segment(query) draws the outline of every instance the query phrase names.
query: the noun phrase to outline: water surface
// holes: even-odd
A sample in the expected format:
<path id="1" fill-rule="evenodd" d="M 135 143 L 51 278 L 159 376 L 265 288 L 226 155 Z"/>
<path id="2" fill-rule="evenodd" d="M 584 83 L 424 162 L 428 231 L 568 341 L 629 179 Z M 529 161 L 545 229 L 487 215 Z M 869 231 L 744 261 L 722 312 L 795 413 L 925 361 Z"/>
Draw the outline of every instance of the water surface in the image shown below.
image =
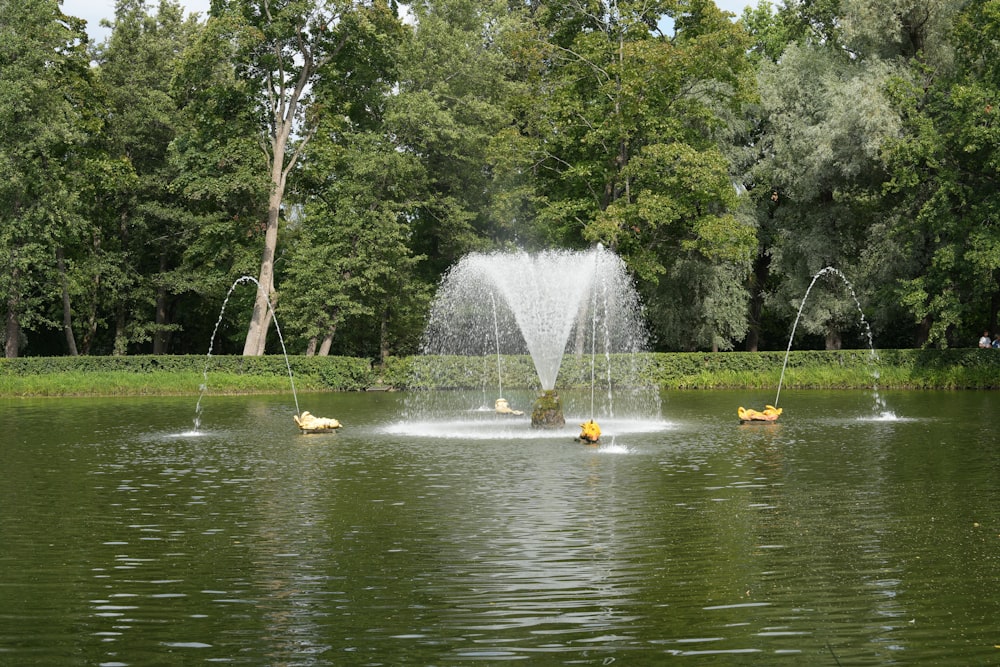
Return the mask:
<path id="1" fill-rule="evenodd" d="M 774 665 L 998 664 L 1000 654 L 1000 454 L 994 431 L 1000 395 L 993 393 L 884 392 L 891 415 L 873 416 L 869 392 L 783 392 L 784 414 L 778 424 L 738 425 L 737 406 L 762 408 L 773 396 L 736 392 L 665 392 L 662 420 L 647 430 L 607 428 L 598 448 L 573 442 L 574 428 L 561 436 L 484 438 L 413 434 L 400 426 L 402 393 L 299 395 L 301 408 L 345 423 L 336 434 L 303 436 L 294 428 L 292 396 L 205 398 L 200 431 L 192 431 L 193 399 L 6 400 L 0 409 L 0 665 L 186 665 L 208 663 L 271 665 L 625 664 Z"/>

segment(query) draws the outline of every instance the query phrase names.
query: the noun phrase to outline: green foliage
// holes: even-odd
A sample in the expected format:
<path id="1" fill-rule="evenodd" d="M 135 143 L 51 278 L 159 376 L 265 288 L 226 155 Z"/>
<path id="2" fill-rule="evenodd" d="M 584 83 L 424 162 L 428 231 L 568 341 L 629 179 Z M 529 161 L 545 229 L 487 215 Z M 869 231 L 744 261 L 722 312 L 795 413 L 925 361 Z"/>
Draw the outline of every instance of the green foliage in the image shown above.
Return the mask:
<path id="1" fill-rule="evenodd" d="M 402 21 L 395 3 L 313 0 L 216 2 L 205 23 L 185 19 L 178 4 L 118 1 L 109 40 L 88 46 L 80 20 L 63 16 L 56 0 L 0 3 L 0 290 L 6 355 L 198 353 L 235 277 L 257 274 L 274 303 L 293 350 L 378 358 L 387 375 L 396 372 L 392 356 L 415 351 L 434 286 L 448 267 L 470 249 L 606 244 L 624 258 L 645 300 L 647 318 L 660 350 L 758 349 L 781 345 L 815 273 L 831 265 L 848 276 L 880 342 L 894 346 L 963 346 L 1000 327 L 1000 122 L 1000 3 L 996 0 L 789 0 L 748 9 L 737 23 L 707 0 L 563 1 L 435 0 L 408 6 L 413 21 Z M 843 283 L 819 282 L 803 310 L 798 345 L 835 347 L 858 331 L 858 309 Z M 224 352 L 236 351 L 257 293 L 238 290 L 221 324 L 216 344 Z"/>
<path id="2" fill-rule="evenodd" d="M 105 120 L 100 132 L 90 138 L 83 214 L 90 224 L 85 240 L 74 247 L 71 259 L 72 302 L 76 316 L 73 326 L 83 354 L 112 352 L 120 355 L 150 343 L 157 352 L 165 352 L 170 335 L 185 328 L 183 317 L 173 317 L 174 305 L 190 286 L 193 269 L 183 263 L 184 253 L 198 231 L 191 223 L 191 213 L 184 200 L 176 198 L 176 173 L 167 159 L 173 142 L 187 127 L 173 86 L 182 53 L 193 41 L 199 28 L 193 20 L 184 21 L 180 6 L 165 2 L 154 16 L 141 1 L 119 2 L 109 39 L 97 48 L 94 72 Z"/>
<path id="3" fill-rule="evenodd" d="M 811 351 L 792 351 L 789 355 L 782 387 L 807 389 L 826 388 L 855 389 L 876 388 L 917 389 L 1000 389 L 1000 354 L 992 350 L 908 350 L 879 350 L 874 359 L 869 350 Z M 666 389 L 759 388 L 777 388 L 785 357 L 785 352 L 715 354 L 703 353 L 653 355 L 652 376 L 658 385 Z"/>
<path id="4" fill-rule="evenodd" d="M 894 207 L 887 236 L 903 258 L 891 266 L 898 301 L 904 304 L 913 320 L 921 323 L 927 343 L 943 346 L 964 345 L 984 328 L 995 329 L 1000 289 L 1000 256 L 995 222 L 1000 204 L 995 185 L 998 172 L 997 149 L 1000 145 L 1000 135 L 994 127 L 995 102 L 1000 92 L 1000 79 L 987 51 L 1000 32 L 1000 16 L 995 2 L 960 4 L 949 44 L 955 55 L 948 68 L 918 68 L 911 79 L 900 78 L 892 87 L 893 100 L 903 121 L 901 136 L 886 144 L 885 154 L 892 175 L 885 188 Z"/>
<path id="5" fill-rule="evenodd" d="M 539 221 L 550 229 L 549 238 L 568 245 L 601 242 L 620 253 L 647 292 L 676 304 L 684 295 L 677 282 L 663 277 L 700 271 L 731 283 L 722 290 L 741 292 L 757 242 L 754 226 L 736 212 L 740 207 L 727 155 L 736 139 L 739 107 L 753 98 L 746 35 L 710 2 L 655 3 L 621 2 L 603 6 L 599 12 L 575 1 L 560 9 L 544 4 L 536 17 L 550 34 L 539 66 L 544 68 L 536 96 L 539 101 L 534 123 Z M 741 309 L 721 308 L 698 301 L 685 313 L 713 331 L 673 331 L 668 344 L 692 347 L 722 339 L 724 347 L 745 321 Z M 666 16 L 674 21 L 675 35 L 668 36 L 649 30 Z M 654 330 L 669 329 L 658 308 L 650 311 Z"/>
<path id="6" fill-rule="evenodd" d="M 898 387 L 994 388 L 999 381 L 989 376 L 1000 367 L 1000 353 L 975 350 L 926 351 L 914 350 L 879 351 L 874 358 L 870 350 L 843 350 L 839 351 L 792 351 L 789 356 L 784 386 L 802 388 L 829 388 Z M 777 387 L 785 357 L 785 352 L 755 353 L 644 353 L 628 361 L 642 369 L 642 382 L 666 388 L 686 388 Z M 484 369 L 492 370 L 492 366 L 479 357 L 428 356 L 394 360 L 381 370 L 385 384 L 414 389 L 439 389 L 478 388 L 483 383 Z M 503 360 L 503 386 L 522 389 L 538 388 L 537 377 L 529 357 L 505 356 Z M 565 355 L 556 388 L 587 388 L 591 381 L 591 356 Z M 605 359 L 597 359 L 596 377 L 606 374 Z"/>
<path id="7" fill-rule="evenodd" d="M 885 228 L 887 218 L 881 192 L 887 176 L 885 146 L 899 137 L 904 122 L 893 102 L 892 84 L 909 75 L 910 64 L 896 57 L 898 50 L 880 48 L 868 37 L 851 42 L 860 26 L 849 28 L 840 27 L 830 33 L 836 41 L 815 40 L 803 33 L 783 49 L 779 60 L 762 62 L 760 73 L 761 116 L 768 123 L 761 137 L 761 158 L 751 169 L 753 182 L 765 185 L 756 193 L 763 205 L 757 206 L 758 222 L 769 242 L 758 251 L 766 257 L 767 275 L 761 276 L 768 292 L 760 298 L 770 312 L 793 321 L 814 275 L 828 265 L 838 268 L 848 278 L 860 301 L 875 310 L 898 318 L 902 310 L 891 284 L 908 255 Z M 837 347 L 841 338 L 857 324 L 858 312 L 842 284 L 823 282 L 804 306 L 800 323 L 803 332 L 824 337 L 828 346 Z M 800 20 L 812 22 L 806 7 L 798 6 Z M 788 7 L 778 20 L 788 26 Z M 852 51 L 847 44 L 867 45 Z M 903 326 L 906 333 L 912 335 L 912 326 Z M 899 336 L 890 326 L 883 329 Z"/>
<path id="8" fill-rule="evenodd" d="M 744 338 L 747 330 L 747 296 L 741 285 L 744 274 L 743 265 L 711 264 L 693 260 L 687 261 L 681 260 L 676 263 L 673 271 L 645 292 L 648 313 L 654 328 L 654 334 L 664 348 L 686 350 L 703 349 L 732 350 L 732 342 Z"/>
<path id="9" fill-rule="evenodd" d="M 420 257 L 414 257 L 411 250 L 412 229 L 407 215 L 424 195 L 423 171 L 416 156 L 400 151 L 384 130 L 384 114 L 391 81 L 395 79 L 396 57 L 403 31 L 400 21 L 386 12 L 375 16 L 381 19 L 381 30 L 365 31 L 372 26 L 361 26 L 335 61 L 337 69 L 350 74 L 348 86 L 326 86 L 315 95 L 322 112 L 313 119 L 315 133 L 309 151 L 303 156 L 297 195 L 301 200 L 300 214 L 289 230 L 291 239 L 279 310 L 287 330 L 308 342 L 308 351 L 328 354 L 332 346 L 339 352 L 379 356 L 380 348 L 370 345 L 377 340 L 383 320 L 390 326 L 406 318 L 394 312 L 406 308 L 423 308 L 426 300 L 414 274 Z M 350 349 L 358 341 L 342 340 L 344 331 L 368 331 L 369 346 Z"/>
<path id="10" fill-rule="evenodd" d="M 513 76 L 517 66 L 512 54 L 523 42 L 521 14 L 502 1 L 439 0 L 411 5 L 417 22 L 410 37 L 402 43 L 399 55 L 399 91 L 387 102 L 386 126 L 398 143 L 398 149 L 414 156 L 422 169 L 420 194 L 414 200 L 409 214 L 414 232 L 412 247 L 414 254 L 426 256 L 424 280 L 432 283 L 466 252 L 510 241 L 521 230 L 519 218 L 530 194 L 520 189 L 524 178 L 530 173 L 530 162 L 522 148 L 523 138 L 511 130 L 519 126 L 518 103 L 524 101 L 523 85 Z M 508 152 L 512 146 L 520 152 Z"/>
<path id="11" fill-rule="evenodd" d="M 25 344 L 24 332 L 42 330 L 53 324 L 44 305 L 58 301 L 59 293 L 54 287 L 60 283 L 54 267 L 55 249 L 66 245 L 78 228 L 76 175 L 81 163 L 79 149 L 94 121 L 86 104 L 89 86 L 83 22 L 63 16 L 57 0 L 27 0 L 0 3 L 0 196 L 0 309 L 5 325 L 1 333 L 7 358 L 17 356 Z"/>
<path id="12" fill-rule="evenodd" d="M 34 357 L 0 360 L 0 396 L 162 394 L 198 395 L 206 372 L 208 393 L 290 392 L 291 387 L 283 355 L 269 355 L 260 357 L 224 356 Z M 901 389 L 1000 389 L 1000 353 L 993 350 L 907 350 L 880 350 L 874 359 L 869 350 L 819 351 L 791 351 L 786 368 L 782 388 Z M 479 357 L 393 357 L 375 369 L 367 360 L 347 357 L 313 357 L 293 356 L 289 359 L 297 391 L 362 391 L 371 387 L 418 390 L 481 389 L 485 361 Z M 732 388 L 777 389 L 786 355 L 782 352 L 755 353 L 698 353 L 648 354 L 627 361 L 641 367 L 643 382 L 666 389 L 715 389 Z M 504 357 L 504 387 L 537 390 L 537 377 L 529 357 Z M 556 388 L 588 388 L 591 375 L 590 356 L 566 355 Z M 605 374 L 604 360 L 599 360 L 598 375 Z"/>
<path id="13" fill-rule="evenodd" d="M 297 390 L 361 391 L 375 383 L 370 363 L 364 359 L 341 357 L 290 357 L 288 367 L 282 355 L 254 357 L 234 356 L 134 355 L 113 357 L 25 357 L 0 361 L 0 392 L 17 395 L 60 394 L 197 394 L 204 383 L 210 392 L 290 391 L 289 365 Z"/>

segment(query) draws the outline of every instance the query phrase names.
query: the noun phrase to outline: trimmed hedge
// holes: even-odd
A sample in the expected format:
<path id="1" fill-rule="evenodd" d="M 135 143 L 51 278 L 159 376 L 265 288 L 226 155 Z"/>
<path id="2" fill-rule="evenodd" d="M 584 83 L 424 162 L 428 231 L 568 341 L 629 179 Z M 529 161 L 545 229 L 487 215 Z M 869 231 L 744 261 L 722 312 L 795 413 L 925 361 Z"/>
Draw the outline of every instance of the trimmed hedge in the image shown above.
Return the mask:
<path id="1" fill-rule="evenodd" d="M 1000 351 L 973 349 L 938 350 L 878 350 L 873 358 L 871 350 L 793 351 L 789 354 L 782 386 L 786 388 L 870 388 L 875 384 L 883 388 L 943 389 L 1000 389 Z M 642 381 L 669 389 L 776 388 L 781 378 L 786 352 L 677 353 L 652 353 L 643 355 L 640 363 Z M 408 357 L 391 359 L 380 371 L 383 384 L 400 388 L 445 388 L 477 386 L 485 363 L 481 358 L 437 357 L 433 383 L 429 382 L 426 374 L 414 375 L 414 368 L 427 361 Z M 503 357 L 504 386 L 526 387 L 538 384 L 529 358 Z M 589 378 L 589 357 L 579 358 L 567 355 L 561 368 L 558 386 L 578 386 Z"/>
<path id="2" fill-rule="evenodd" d="M 974 349 L 938 350 L 878 350 L 874 360 L 869 350 L 791 351 L 782 386 L 786 388 L 867 388 L 875 384 L 882 388 L 947 389 L 1000 389 L 1000 351 Z M 236 379 L 234 391 L 255 391 L 263 377 L 273 379 L 269 386 L 283 387 L 288 371 L 283 355 L 255 357 L 233 356 L 198 356 L 30 357 L 0 360 L 0 378 L 20 378 L 22 386 L 37 378 L 59 375 L 93 375 L 97 385 L 106 377 L 150 373 L 150 381 L 142 387 L 141 393 L 157 393 L 156 378 L 207 373 L 212 387 L 212 373 Z M 373 387 L 400 389 L 481 387 L 484 373 L 496 373 L 495 358 L 469 357 L 394 357 L 378 368 L 365 358 L 292 356 L 288 359 L 298 386 L 331 391 L 358 391 Z M 785 358 L 785 352 L 730 352 L 722 353 L 652 353 L 639 356 L 640 382 L 668 388 L 777 388 Z M 504 387 L 537 387 L 537 379 L 531 359 L 525 356 L 502 357 Z M 566 356 L 558 380 L 559 387 L 587 385 L 590 377 L 590 357 Z M 596 359 L 601 376 L 605 359 Z M 418 372 L 429 365 L 434 374 Z M 96 386 L 93 393 L 101 393 L 102 387 Z M 110 387 L 108 393 L 119 393 Z"/>
<path id="3" fill-rule="evenodd" d="M 108 373 L 155 374 L 208 373 L 211 381 L 211 374 L 227 374 L 246 377 L 287 377 L 289 365 L 298 384 L 299 377 L 323 388 L 336 391 L 350 391 L 363 390 L 374 382 L 370 360 L 345 357 L 317 357 L 289 356 L 288 365 L 282 355 L 268 355 L 257 357 L 233 356 L 205 356 L 139 355 L 132 356 L 27 357 L 11 359 L 0 359 L 0 374 L 24 378 L 44 375 L 78 373 Z"/>
<path id="4" fill-rule="evenodd" d="M 403 360 L 393 360 L 383 368 L 383 378 L 392 386 L 416 389 L 439 389 L 480 388 L 482 383 L 497 382 L 497 360 L 495 356 L 477 357 L 450 355 L 408 357 Z M 601 354 L 592 360 L 591 355 L 565 355 L 560 367 L 556 385 L 562 388 L 590 386 L 593 375 L 602 386 L 610 364 L 615 382 L 645 386 L 655 384 L 657 374 L 651 373 L 657 357 L 671 355 L 629 355 L 615 354 L 608 358 Z M 503 386 L 513 388 L 530 388 L 539 386 L 538 376 L 531 357 L 524 355 L 503 355 L 500 360 Z"/>
<path id="5" fill-rule="evenodd" d="M 793 351 L 789 354 L 782 386 L 788 388 L 867 388 L 875 384 L 883 388 L 914 389 L 1000 389 L 1000 351 L 973 349 L 936 350 L 877 350 L 874 356 L 870 350 L 808 351 Z M 652 379 L 663 388 L 768 388 L 778 386 L 785 360 L 785 352 L 731 353 L 713 353 L 653 354 Z"/>

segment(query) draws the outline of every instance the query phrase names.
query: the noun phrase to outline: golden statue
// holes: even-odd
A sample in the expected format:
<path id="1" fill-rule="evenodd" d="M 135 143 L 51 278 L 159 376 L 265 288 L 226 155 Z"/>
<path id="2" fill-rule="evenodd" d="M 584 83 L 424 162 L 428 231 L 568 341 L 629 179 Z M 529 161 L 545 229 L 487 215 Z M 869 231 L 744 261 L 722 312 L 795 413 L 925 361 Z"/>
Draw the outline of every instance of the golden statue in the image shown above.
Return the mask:
<path id="1" fill-rule="evenodd" d="M 767 405 L 764 411 L 760 411 L 749 409 L 744 409 L 742 406 L 738 408 L 738 415 L 741 422 L 760 421 L 764 421 L 771 422 L 776 421 L 782 412 L 782 408 L 776 408 L 771 405 Z"/>
<path id="2" fill-rule="evenodd" d="M 337 419 L 317 417 L 307 411 L 303 411 L 300 415 L 294 415 L 294 419 L 296 423 L 303 432 L 321 432 L 341 428 L 341 424 Z"/>
<path id="3" fill-rule="evenodd" d="M 600 440 L 601 431 L 600 426 L 592 419 L 586 422 L 585 422 L 580 425 L 582 430 L 579 436 L 579 440 L 588 443 L 596 443 Z"/>

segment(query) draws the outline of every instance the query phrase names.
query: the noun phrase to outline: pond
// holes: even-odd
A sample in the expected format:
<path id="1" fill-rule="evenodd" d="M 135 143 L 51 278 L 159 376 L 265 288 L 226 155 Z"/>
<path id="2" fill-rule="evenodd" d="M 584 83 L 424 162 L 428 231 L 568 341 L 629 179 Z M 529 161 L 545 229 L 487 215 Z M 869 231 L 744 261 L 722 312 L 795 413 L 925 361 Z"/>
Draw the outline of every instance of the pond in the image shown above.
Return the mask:
<path id="1" fill-rule="evenodd" d="M 871 396 L 865 392 L 788 391 L 782 394 L 783 417 L 777 424 L 738 425 L 736 407 L 761 407 L 771 396 L 714 391 L 663 393 L 661 428 L 617 435 L 607 429 L 599 447 L 576 444 L 572 428 L 562 437 L 477 438 L 411 434 L 399 426 L 406 395 L 393 393 L 299 395 L 301 408 L 344 422 L 335 434 L 299 435 L 291 396 L 205 397 L 200 431 L 191 432 L 195 401 L 189 398 L 5 400 L 0 410 L 0 665 L 318 665 L 619 664 L 776 665 L 997 664 L 1000 660 L 1000 453 L 995 436 L 1000 393 L 886 392 L 882 395 L 895 418 L 871 418 Z"/>

